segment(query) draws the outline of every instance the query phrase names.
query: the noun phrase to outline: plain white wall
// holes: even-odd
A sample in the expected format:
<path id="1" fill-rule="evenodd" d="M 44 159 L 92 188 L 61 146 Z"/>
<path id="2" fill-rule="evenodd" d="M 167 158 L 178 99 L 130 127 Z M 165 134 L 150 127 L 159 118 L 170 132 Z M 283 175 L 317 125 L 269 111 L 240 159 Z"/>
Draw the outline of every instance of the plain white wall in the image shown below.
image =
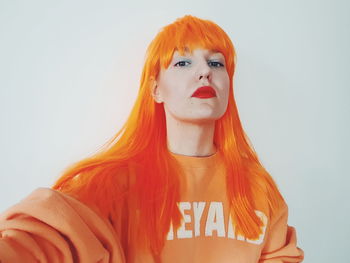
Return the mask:
<path id="1" fill-rule="evenodd" d="M 20 200 L 36 188 L 50 186 L 66 166 L 93 153 L 117 132 L 127 117 L 135 100 L 146 48 L 161 27 L 186 14 L 190 14 L 216 22 L 229 34 L 236 47 L 238 61 L 235 79 L 235 95 L 242 123 L 262 162 L 277 182 L 290 208 L 289 224 L 296 227 L 299 246 L 305 250 L 305 262 L 349 262 L 347 238 L 350 234 L 349 177 L 349 114 L 350 22 L 348 11 L 350 6 L 347 1 L 276 0 L 254 1 L 130 1 L 0 1 L 0 150 L 1 170 L 0 212 Z"/>

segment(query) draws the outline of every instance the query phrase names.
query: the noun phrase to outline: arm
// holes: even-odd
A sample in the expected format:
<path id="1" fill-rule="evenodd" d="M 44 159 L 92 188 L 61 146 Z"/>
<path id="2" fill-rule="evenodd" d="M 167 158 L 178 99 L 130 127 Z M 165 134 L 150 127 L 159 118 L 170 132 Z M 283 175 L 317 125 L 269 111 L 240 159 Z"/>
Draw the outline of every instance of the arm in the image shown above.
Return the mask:
<path id="1" fill-rule="evenodd" d="M 124 256 L 121 247 L 114 230 L 110 224 L 99 216 L 88 207 L 77 200 L 65 194 L 46 188 L 39 188 L 25 199 L 0 215 L 0 263 L 15 262 L 58 262 L 62 263 L 75 262 L 125 262 Z"/>
<path id="2" fill-rule="evenodd" d="M 304 258 L 304 251 L 297 247 L 296 232 L 294 227 L 287 225 L 288 215 L 288 207 L 285 203 L 281 210 L 280 210 L 271 222 L 270 230 L 260 257 L 259 263 L 272 263 L 295 262 L 302 262 Z"/>

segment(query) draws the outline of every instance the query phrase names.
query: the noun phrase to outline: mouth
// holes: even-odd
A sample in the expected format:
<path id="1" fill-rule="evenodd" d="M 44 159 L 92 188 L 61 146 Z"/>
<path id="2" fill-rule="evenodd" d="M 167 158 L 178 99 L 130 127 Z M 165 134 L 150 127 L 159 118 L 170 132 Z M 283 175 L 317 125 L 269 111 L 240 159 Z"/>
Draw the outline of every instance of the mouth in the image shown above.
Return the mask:
<path id="1" fill-rule="evenodd" d="M 199 88 L 192 94 L 191 98 L 192 97 L 203 98 L 207 98 L 216 97 L 216 93 L 214 89 L 210 86 L 203 86 Z"/>

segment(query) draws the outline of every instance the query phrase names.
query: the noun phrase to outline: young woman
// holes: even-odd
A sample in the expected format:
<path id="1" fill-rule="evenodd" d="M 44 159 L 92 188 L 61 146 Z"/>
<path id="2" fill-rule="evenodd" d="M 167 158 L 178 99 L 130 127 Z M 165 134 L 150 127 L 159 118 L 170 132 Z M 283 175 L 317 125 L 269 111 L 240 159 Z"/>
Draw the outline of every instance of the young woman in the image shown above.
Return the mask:
<path id="1" fill-rule="evenodd" d="M 211 262 L 275 262 L 302 262 L 304 252 L 296 246 L 296 230 L 287 224 L 288 208 L 274 181 L 261 164 L 242 127 L 234 98 L 233 79 L 236 63 L 234 47 L 228 35 L 215 23 L 187 15 L 162 29 L 148 47 L 137 100 L 125 125 L 100 152 L 69 167 L 51 189 L 42 188 L 35 191 L 27 198 L 4 213 L 0 218 L 0 262 Z"/>

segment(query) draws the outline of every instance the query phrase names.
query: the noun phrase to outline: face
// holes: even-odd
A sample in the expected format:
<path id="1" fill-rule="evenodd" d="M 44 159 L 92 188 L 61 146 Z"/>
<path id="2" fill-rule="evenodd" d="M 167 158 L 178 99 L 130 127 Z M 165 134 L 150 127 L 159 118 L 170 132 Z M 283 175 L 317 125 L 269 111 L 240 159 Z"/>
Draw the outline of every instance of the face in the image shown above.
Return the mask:
<path id="1" fill-rule="evenodd" d="M 187 52 L 182 56 L 176 50 L 167 69 L 162 68 L 157 79 L 157 85 L 153 92 L 154 99 L 158 103 L 164 103 L 164 109 L 167 115 L 171 114 L 173 118 L 183 121 L 198 122 L 218 120 L 225 112 L 227 107 L 230 82 L 228 74 L 225 65 L 225 58 L 221 53 L 215 52 L 205 49 L 196 49 L 191 53 Z M 202 96 L 193 96 L 197 89 L 204 86 L 211 86 L 215 93 L 211 93 L 212 97 L 204 96 L 208 93 L 202 93 Z"/>

